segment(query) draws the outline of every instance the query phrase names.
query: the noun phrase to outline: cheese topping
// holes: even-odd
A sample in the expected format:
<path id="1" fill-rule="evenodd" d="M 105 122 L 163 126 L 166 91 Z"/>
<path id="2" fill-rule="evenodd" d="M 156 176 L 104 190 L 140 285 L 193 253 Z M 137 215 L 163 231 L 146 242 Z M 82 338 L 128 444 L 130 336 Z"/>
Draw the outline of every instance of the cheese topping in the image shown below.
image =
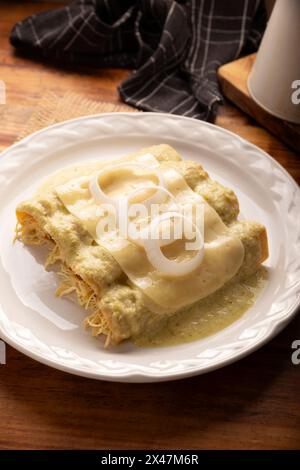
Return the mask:
<path id="1" fill-rule="evenodd" d="M 181 239 L 158 244 L 162 257 L 170 261 L 165 263 L 170 267 L 173 262 L 174 274 L 170 269 L 164 272 L 159 271 L 156 263 L 151 264 L 151 256 L 147 255 L 147 247 L 127 237 L 121 231 L 109 230 L 104 234 L 97 231 L 102 204 L 96 201 L 90 190 L 91 180 L 97 178 L 102 167 L 91 168 L 89 173 L 65 182 L 62 178 L 56 189 L 57 195 L 68 211 L 77 217 L 96 242 L 108 250 L 132 283 L 141 289 L 149 303 L 149 308 L 156 312 L 175 311 L 209 295 L 221 287 L 236 274 L 242 263 L 244 256 L 244 249 L 240 240 L 231 234 L 219 216 L 206 201 L 189 188 L 185 180 L 178 172 L 166 164 L 158 162 L 152 155 L 146 154 L 132 160 L 139 165 L 139 170 L 125 171 L 115 171 L 114 166 L 123 164 L 126 169 L 126 160 L 120 160 L 114 165 L 112 162 L 102 175 L 101 188 L 106 197 L 114 201 L 128 199 L 133 192 L 143 202 L 158 193 L 158 173 L 160 182 L 163 182 L 165 191 L 173 197 L 166 196 L 162 190 L 163 201 L 159 207 L 160 215 L 168 213 L 171 205 L 175 203 L 183 211 L 188 206 L 196 210 L 201 205 L 204 213 L 204 249 L 202 254 L 198 248 L 186 250 L 186 239 Z M 136 216 L 133 220 L 147 228 L 154 224 L 151 217 Z M 193 268 L 189 270 L 179 269 L 181 275 L 176 275 L 176 268 L 185 264 Z M 194 222 L 192 211 L 191 224 Z"/>

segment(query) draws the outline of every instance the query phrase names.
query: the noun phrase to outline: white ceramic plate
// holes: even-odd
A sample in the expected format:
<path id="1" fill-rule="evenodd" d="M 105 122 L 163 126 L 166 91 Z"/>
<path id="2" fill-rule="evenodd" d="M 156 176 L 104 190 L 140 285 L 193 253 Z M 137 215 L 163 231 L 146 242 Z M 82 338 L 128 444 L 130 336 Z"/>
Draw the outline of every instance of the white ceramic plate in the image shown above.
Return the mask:
<path id="1" fill-rule="evenodd" d="M 76 374 L 104 380 L 138 382 L 170 380 L 207 372 L 235 361 L 255 350 L 279 332 L 293 318 L 300 301 L 300 226 L 298 222 L 300 210 L 300 191 L 295 182 L 276 161 L 256 147 L 224 129 L 188 118 L 156 113 L 115 113 L 84 117 L 55 125 L 33 134 L 5 151 L 0 159 L 0 334 L 5 341 L 32 358 L 59 369 Z M 53 294 L 56 284 L 55 275 L 44 271 L 42 253 L 25 248 L 19 243 L 12 245 L 15 222 L 15 208 L 18 202 L 31 195 L 39 181 L 56 170 L 73 163 L 93 159 L 118 157 L 137 149 L 162 142 L 171 144 L 186 158 L 199 161 L 210 174 L 236 191 L 241 207 L 241 217 L 260 221 L 268 228 L 270 255 L 267 263 L 270 273 L 268 284 L 253 307 L 237 322 L 217 334 L 202 340 L 173 347 L 150 349 L 137 348 L 129 342 L 114 349 L 103 349 L 102 343 L 83 330 L 81 325 L 84 314 L 81 309 L 66 299 L 56 299 Z"/>

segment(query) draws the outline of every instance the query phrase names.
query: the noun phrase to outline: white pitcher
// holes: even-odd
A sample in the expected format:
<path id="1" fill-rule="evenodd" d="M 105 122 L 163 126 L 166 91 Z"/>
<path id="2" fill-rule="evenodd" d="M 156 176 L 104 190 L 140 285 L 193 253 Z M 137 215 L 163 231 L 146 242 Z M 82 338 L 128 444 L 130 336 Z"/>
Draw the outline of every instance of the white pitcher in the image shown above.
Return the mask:
<path id="1" fill-rule="evenodd" d="M 263 108 L 271 114 L 285 120 L 300 124 L 300 0 L 277 0 L 274 7 L 258 52 L 257 57 L 252 70 L 248 79 L 248 85 L 249 91 L 253 99 Z"/>

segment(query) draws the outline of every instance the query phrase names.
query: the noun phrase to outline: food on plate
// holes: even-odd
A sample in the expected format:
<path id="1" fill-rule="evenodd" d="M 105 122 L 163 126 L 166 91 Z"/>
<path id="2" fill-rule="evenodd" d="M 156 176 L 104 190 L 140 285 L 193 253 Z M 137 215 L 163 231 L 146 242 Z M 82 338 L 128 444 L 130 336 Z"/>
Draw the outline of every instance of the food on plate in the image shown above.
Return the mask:
<path id="1" fill-rule="evenodd" d="M 206 171 L 197 162 L 185 160 L 169 145 L 162 144 L 146 148 L 115 161 L 94 161 L 66 168 L 50 176 L 38 189 L 32 198 L 19 204 L 17 208 L 17 239 L 28 245 L 50 245 L 46 266 L 58 263 L 60 282 L 56 294 L 60 296 L 76 294 L 77 303 L 89 312 L 84 322 L 95 336 L 106 335 L 106 344 L 116 344 L 130 338 L 138 344 L 149 345 L 184 341 L 202 336 L 203 330 L 210 334 L 235 320 L 251 305 L 265 278 L 261 265 L 268 257 L 267 231 L 259 222 L 238 221 L 239 203 L 234 192 L 210 178 Z"/>

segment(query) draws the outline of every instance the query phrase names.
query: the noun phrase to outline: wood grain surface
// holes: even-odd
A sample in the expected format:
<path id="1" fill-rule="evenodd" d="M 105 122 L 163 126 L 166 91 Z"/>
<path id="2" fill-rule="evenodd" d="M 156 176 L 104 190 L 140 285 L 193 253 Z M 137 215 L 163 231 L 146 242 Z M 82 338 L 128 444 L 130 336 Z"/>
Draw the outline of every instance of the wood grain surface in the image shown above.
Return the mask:
<path id="1" fill-rule="evenodd" d="M 66 374 L 37 363 L 7 346 L 7 364 L 0 367 L 0 449 L 76 448 L 123 449 L 157 448 L 230 449 L 277 449 L 300 448 L 300 366 L 291 364 L 292 341 L 300 338 L 300 315 L 283 332 L 257 352 L 237 363 L 216 372 L 186 380 L 157 384 L 120 384 L 94 381 Z M 114 69 L 80 69 L 64 70 L 16 56 L 8 41 L 9 32 L 15 22 L 39 10 L 55 7 L 55 3 L 45 3 L 6 1 L 0 3 L 0 79 L 5 81 L 7 89 L 7 105 L 0 105 L 0 145 L 1 151 L 16 140 L 46 90 L 62 94 L 70 90 L 91 99 L 119 103 L 116 87 L 130 71 Z M 300 179 L 300 161 L 298 155 L 233 106 L 226 104 L 218 111 L 217 124 L 244 137 L 272 155 L 299 183 Z"/>

